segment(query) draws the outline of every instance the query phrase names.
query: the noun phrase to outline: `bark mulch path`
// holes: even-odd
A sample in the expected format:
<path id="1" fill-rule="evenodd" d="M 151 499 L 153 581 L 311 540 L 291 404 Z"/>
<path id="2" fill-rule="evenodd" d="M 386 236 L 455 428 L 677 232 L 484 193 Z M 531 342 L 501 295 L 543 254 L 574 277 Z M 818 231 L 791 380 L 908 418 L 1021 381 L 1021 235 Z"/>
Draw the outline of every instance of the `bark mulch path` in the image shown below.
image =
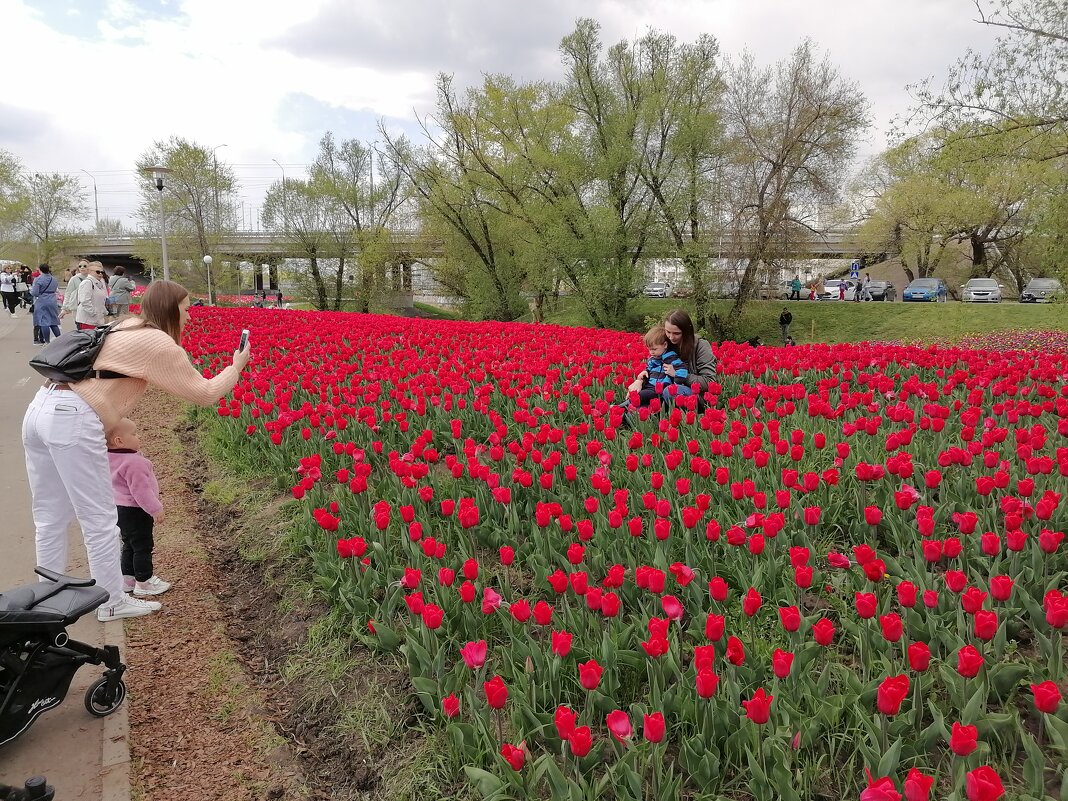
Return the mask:
<path id="1" fill-rule="evenodd" d="M 191 433 L 180 403 L 151 391 L 134 413 L 142 434 L 144 452 L 152 459 L 161 488 L 167 519 L 156 528 L 155 572 L 175 586 L 159 599 L 164 608 L 155 614 L 126 622 L 126 652 L 133 791 L 133 801 L 238 801 L 303 797 L 301 771 L 284 740 L 275 733 L 262 691 L 244 669 L 226 630 L 227 613 L 215 596 L 229 592 L 228 577 L 221 575 L 201 540 L 202 528 L 196 496 L 184 472 L 197 451 L 196 445 L 182 440 Z"/>

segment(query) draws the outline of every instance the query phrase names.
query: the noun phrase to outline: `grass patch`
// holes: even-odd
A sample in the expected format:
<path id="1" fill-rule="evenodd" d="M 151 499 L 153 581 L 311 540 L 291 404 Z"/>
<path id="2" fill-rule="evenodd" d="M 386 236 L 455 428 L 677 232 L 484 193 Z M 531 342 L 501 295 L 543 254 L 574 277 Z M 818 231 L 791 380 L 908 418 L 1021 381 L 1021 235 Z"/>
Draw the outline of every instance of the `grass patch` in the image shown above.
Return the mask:
<path id="1" fill-rule="evenodd" d="M 464 318 L 456 311 L 420 302 L 414 302 L 414 307 L 424 318 L 448 320 L 459 320 Z"/>
<path id="2" fill-rule="evenodd" d="M 1010 302 L 989 305 L 952 302 L 940 304 L 906 303 L 885 303 L 752 301 L 744 308 L 739 327 L 739 338 L 758 336 L 767 344 L 779 344 L 781 340 L 777 317 L 784 306 L 793 314 L 792 334 L 799 344 L 814 342 L 908 341 L 958 340 L 964 336 L 1016 329 L 1068 330 L 1068 315 L 1062 304 L 1022 304 Z M 643 330 L 645 317 L 661 318 L 672 309 L 683 308 L 693 313 L 692 300 L 687 298 L 654 299 L 640 298 L 633 305 L 631 330 Z M 563 301 L 559 311 L 549 316 L 546 322 L 568 326 L 592 326 L 589 317 L 576 299 L 568 298 Z M 718 300 L 711 303 L 713 311 L 724 317 L 730 312 L 733 301 Z"/>

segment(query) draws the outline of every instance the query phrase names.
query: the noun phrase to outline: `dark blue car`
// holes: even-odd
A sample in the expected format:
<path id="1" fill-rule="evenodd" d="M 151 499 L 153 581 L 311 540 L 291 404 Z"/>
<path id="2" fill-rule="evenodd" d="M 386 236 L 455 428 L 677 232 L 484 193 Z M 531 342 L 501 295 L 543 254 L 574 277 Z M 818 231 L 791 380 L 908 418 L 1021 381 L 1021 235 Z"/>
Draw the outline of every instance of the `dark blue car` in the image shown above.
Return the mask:
<path id="1" fill-rule="evenodd" d="M 910 282 L 903 292 L 902 297 L 903 302 L 944 302 L 948 295 L 948 289 L 943 280 L 936 278 L 919 278 Z"/>

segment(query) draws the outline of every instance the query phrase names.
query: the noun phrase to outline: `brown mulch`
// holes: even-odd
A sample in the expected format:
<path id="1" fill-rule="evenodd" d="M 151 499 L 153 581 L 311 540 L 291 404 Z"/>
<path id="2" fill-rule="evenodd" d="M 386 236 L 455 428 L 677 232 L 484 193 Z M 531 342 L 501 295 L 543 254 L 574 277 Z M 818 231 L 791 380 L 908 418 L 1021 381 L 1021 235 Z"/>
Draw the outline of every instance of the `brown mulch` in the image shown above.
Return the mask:
<path id="1" fill-rule="evenodd" d="M 198 449 L 186 440 L 190 432 L 180 404 L 159 393 L 149 393 L 135 412 L 146 454 L 153 460 L 166 510 L 166 520 L 157 528 L 154 561 L 157 574 L 175 585 L 160 600 L 164 608 L 154 615 L 126 622 L 126 631 L 133 797 L 145 801 L 249 801 L 253 799 L 294 798 L 303 796 L 301 772 L 284 740 L 275 734 L 263 693 L 244 669 L 226 629 L 226 615 L 215 595 L 228 592 L 228 577 L 220 574 L 203 541 L 197 499 L 185 474 Z"/>

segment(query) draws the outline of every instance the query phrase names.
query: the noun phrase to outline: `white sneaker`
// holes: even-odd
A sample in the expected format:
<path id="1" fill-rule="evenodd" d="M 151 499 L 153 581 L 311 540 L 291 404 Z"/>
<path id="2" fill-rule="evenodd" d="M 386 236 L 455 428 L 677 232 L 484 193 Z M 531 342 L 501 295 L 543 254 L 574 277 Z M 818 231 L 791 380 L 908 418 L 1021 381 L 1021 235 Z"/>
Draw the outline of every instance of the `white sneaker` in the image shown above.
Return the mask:
<path id="1" fill-rule="evenodd" d="M 160 595 L 171 589 L 171 584 L 163 580 L 154 574 L 151 578 L 143 582 L 136 582 L 132 593 L 136 596 L 151 596 Z"/>
<path id="2" fill-rule="evenodd" d="M 126 618 L 138 617 L 150 614 L 160 609 L 162 605 L 158 602 L 146 601 L 125 594 L 118 604 L 97 608 L 97 616 L 99 621 L 104 622 Z"/>

